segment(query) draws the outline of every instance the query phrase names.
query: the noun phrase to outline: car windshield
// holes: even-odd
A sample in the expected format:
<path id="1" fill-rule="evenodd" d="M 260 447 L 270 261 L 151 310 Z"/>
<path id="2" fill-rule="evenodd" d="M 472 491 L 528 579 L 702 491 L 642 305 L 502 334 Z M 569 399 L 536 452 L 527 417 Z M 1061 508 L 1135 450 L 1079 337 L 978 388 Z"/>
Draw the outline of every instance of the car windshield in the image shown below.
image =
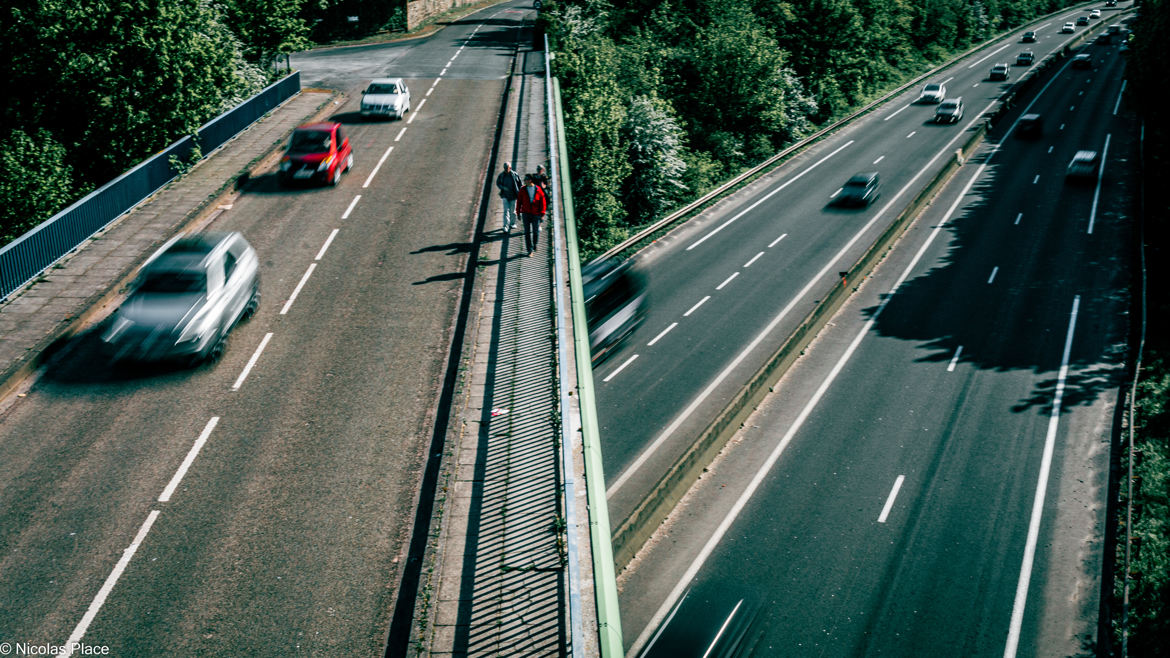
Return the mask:
<path id="1" fill-rule="evenodd" d="M 942 110 L 952 110 L 957 107 L 957 103 L 949 101 L 944 101 L 939 108 Z"/>
<path id="2" fill-rule="evenodd" d="M 369 94 L 396 94 L 400 93 L 396 84 L 371 84 L 367 92 Z"/>
<path id="3" fill-rule="evenodd" d="M 929 84 L 925 86 L 925 91 L 930 92 L 936 92 L 940 90 L 940 85 L 934 84 Z"/>
<path id="4" fill-rule="evenodd" d="M 291 139 L 289 149 L 290 151 L 304 153 L 313 153 L 328 152 L 330 144 L 330 135 L 326 132 L 314 130 L 303 130 L 294 132 Z"/>
<path id="5" fill-rule="evenodd" d="M 139 287 L 139 292 L 150 293 L 163 293 L 167 294 L 204 292 L 207 286 L 205 273 L 197 271 L 180 271 L 162 270 L 160 271 L 150 271 L 145 274 Z"/>

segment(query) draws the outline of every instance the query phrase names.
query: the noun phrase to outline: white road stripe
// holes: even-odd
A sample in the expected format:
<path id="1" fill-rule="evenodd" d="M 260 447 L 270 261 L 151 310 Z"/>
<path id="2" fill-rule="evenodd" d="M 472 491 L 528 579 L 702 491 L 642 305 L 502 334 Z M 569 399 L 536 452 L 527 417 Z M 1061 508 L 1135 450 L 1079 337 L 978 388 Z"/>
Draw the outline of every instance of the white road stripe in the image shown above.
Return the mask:
<path id="1" fill-rule="evenodd" d="M 1097 184 L 1095 189 L 1088 228 L 1087 232 L 1090 236 L 1093 232 L 1103 176 L 1111 134 L 1107 134 L 1100 161 L 1097 180 Z"/>
<path id="2" fill-rule="evenodd" d="M 854 140 L 850 140 L 843 145 L 839 147 L 824 157 L 761 198 L 744 210 L 737 214 L 709 233 L 688 247 L 687 250 L 693 249 L 741 217 L 757 207 L 792 183 L 799 179 L 847 147 L 854 143 Z"/>
<path id="3" fill-rule="evenodd" d="M 652 346 L 656 343 L 669 332 L 676 327 L 679 323 L 674 322 L 661 332 L 653 339 L 647 344 L 648 347 Z"/>
<path id="4" fill-rule="evenodd" d="M 152 510 L 130 545 L 124 552 L 122 556 L 94 599 L 81 620 L 61 649 L 61 656 L 71 656 L 100 609 L 149 531 L 160 513 L 158 510 Z"/>
<path id="5" fill-rule="evenodd" d="M 366 180 L 363 185 L 363 189 L 368 187 L 380 169 L 380 168 L 393 150 L 394 146 L 390 146 L 384 153 Z M 413 119 L 413 112 L 412 117 Z"/>
<path id="6" fill-rule="evenodd" d="M 281 315 L 286 314 L 310 276 L 316 267 L 316 263 L 312 263 L 307 270 L 280 312 Z"/>
<path id="7" fill-rule="evenodd" d="M 912 106 L 912 103 L 906 105 L 892 113 L 883 119 L 884 122 L 889 120 L 898 114 Z"/>
<path id="8" fill-rule="evenodd" d="M 722 289 L 724 287 L 740 274 L 739 272 L 735 272 L 726 279 L 718 286 L 716 288 L 717 291 Z"/>
<path id="9" fill-rule="evenodd" d="M 400 140 L 407 130 L 407 128 L 403 127 L 400 131 L 396 137 L 394 141 L 397 142 Z"/>
<path id="10" fill-rule="evenodd" d="M 1020 222 L 1022 218 L 1023 214 L 1022 212 L 1018 213 L 1018 214 L 1014 224 L 1018 225 Z"/>
<path id="11" fill-rule="evenodd" d="M 362 196 L 360 194 L 355 196 L 351 203 L 343 214 L 341 218 L 344 220 L 348 218 Z"/>
<path id="12" fill-rule="evenodd" d="M 987 282 L 989 284 L 993 283 L 995 279 L 998 272 L 998 266 L 994 266 L 992 271 Z"/>
<path id="13" fill-rule="evenodd" d="M 1074 298 L 1068 326 L 1060 370 L 1058 375 L 1042 458 L 1020 573 L 1004 654 L 1004 658 L 1014 658 L 1017 652 L 1042 517 L 1057 430 L 1062 409 L 1062 399 L 1068 372 L 1072 340 L 1074 335 L 1080 299 L 1079 294 Z"/>
<path id="14" fill-rule="evenodd" d="M 608 382 L 612 379 L 619 373 L 632 363 L 633 361 L 637 359 L 639 355 L 636 354 L 631 357 L 612 373 L 603 379 L 603 382 Z"/>
<path id="15" fill-rule="evenodd" d="M 336 227 L 331 233 L 325 242 L 316 256 L 314 260 L 319 261 L 321 259 L 339 231 Z"/>
<path id="16" fill-rule="evenodd" d="M 429 97 L 434 90 L 434 87 L 432 87 L 426 92 L 425 96 L 428 97 Z"/>
<path id="17" fill-rule="evenodd" d="M 871 164 L 873 164 L 875 165 L 879 163 L 883 160 L 885 156 L 884 155 L 879 157 Z"/>
<path id="18" fill-rule="evenodd" d="M 1117 115 L 1119 108 L 1126 86 L 1127 81 L 1123 80 L 1113 111 L 1113 115 Z"/>
<path id="19" fill-rule="evenodd" d="M 953 372 L 960 358 L 963 348 L 961 344 L 956 350 L 954 355 L 947 368 L 947 372 Z"/>
<path id="20" fill-rule="evenodd" d="M 264 337 L 233 385 L 231 390 L 235 391 L 239 390 L 248 375 L 257 362 L 261 354 L 273 335 L 270 331 Z"/>
<path id="21" fill-rule="evenodd" d="M 684 317 L 688 317 L 696 310 L 712 297 L 710 296 L 706 296 L 693 306 L 685 313 L 684 312 Z"/>
<path id="22" fill-rule="evenodd" d="M 878 519 L 878 523 L 885 523 L 891 510 L 897 495 L 904 481 L 905 477 L 904 475 L 899 475 L 896 480 L 882 510 Z"/>
<path id="23" fill-rule="evenodd" d="M 419 106 L 412 111 L 410 118 L 406 121 L 409 126 L 413 121 L 418 115 L 419 110 L 424 106 L 427 99 L 425 97 L 419 104 Z"/>
<path id="24" fill-rule="evenodd" d="M 761 251 L 755 256 L 747 262 L 744 266 L 745 269 L 751 266 L 757 260 L 764 255 L 765 252 Z"/>
<path id="25" fill-rule="evenodd" d="M 159 502 L 168 502 L 179 484 L 185 475 L 218 422 L 220 417 L 216 416 L 210 419 L 174 475 L 158 499 Z"/>
<path id="26" fill-rule="evenodd" d="M 787 233 L 780 236 L 773 241 L 768 245 L 768 248 L 771 248 L 787 237 Z"/>
<path id="27" fill-rule="evenodd" d="M 912 131 L 905 137 L 908 139 L 912 137 L 916 134 L 917 131 Z"/>
<path id="28" fill-rule="evenodd" d="M 1008 43 L 971 64 L 966 68 L 971 69 L 989 59 L 1000 52 L 1008 48 L 1014 44 Z"/>
<path id="29" fill-rule="evenodd" d="M 1038 174 L 1034 176 L 1033 184 L 1037 184 L 1040 177 Z"/>

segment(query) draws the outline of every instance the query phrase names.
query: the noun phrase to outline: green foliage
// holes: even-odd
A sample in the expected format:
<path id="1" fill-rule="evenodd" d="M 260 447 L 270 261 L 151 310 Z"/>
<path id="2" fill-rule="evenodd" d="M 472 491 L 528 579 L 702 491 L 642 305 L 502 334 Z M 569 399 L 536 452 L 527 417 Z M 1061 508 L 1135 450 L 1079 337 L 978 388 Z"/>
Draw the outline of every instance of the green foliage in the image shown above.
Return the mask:
<path id="1" fill-rule="evenodd" d="M 640 96 L 633 99 L 628 109 L 623 130 L 628 149 L 628 157 L 631 167 L 630 177 L 625 196 L 634 223 L 645 223 L 668 211 L 686 192 L 684 180 L 687 164 L 683 157 L 683 131 L 669 104 L 656 97 Z"/>
<path id="2" fill-rule="evenodd" d="M 68 205 L 74 193 L 72 171 L 64 162 L 66 153 L 64 147 L 55 141 L 49 133 L 41 128 L 31 136 L 18 128 L 7 133 L 0 145 L 0 244 L 9 242 Z"/>
<path id="3" fill-rule="evenodd" d="M 311 46 L 308 23 L 301 13 L 306 0 L 219 0 L 215 3 L 223 9 L 224 21 L 243 44 L 243 53 L 249 62 L 266 67 L 279 55 L 307 49 Z"/>

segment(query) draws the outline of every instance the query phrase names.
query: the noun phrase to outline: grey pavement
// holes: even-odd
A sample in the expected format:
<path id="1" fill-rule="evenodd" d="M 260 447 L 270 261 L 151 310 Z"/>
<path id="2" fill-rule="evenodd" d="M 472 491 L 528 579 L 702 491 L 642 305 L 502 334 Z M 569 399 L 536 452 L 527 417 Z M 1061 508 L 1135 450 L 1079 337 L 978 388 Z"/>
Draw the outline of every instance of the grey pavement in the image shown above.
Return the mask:
<path id="1" fill-rule="evenodd" d="M 64 343 L 106 312 L 130 279 L 138 266 L 166 241 L 181 231 L 198 228 L 214 219 L 219 205 L 229 203 L 242 180 L 271 163 L 294 127 L 329 112 L 335 95 L 323 92 L 304 92 L 297 94 L 204 159 L 184 176 L 172 182 L 110 225 L 0 304 L 0 402 L 31 381 L 30 377 Z"/>
<path id="2" fill-rule="evenodd" d="M 549 221 L 543 222 L 537 252 L 527 257 L 520 225 L 509 235 L 502 234 L 502 202 L 494 193 L 485 224 L 485 242 L 475 293 L 480 306 L 464 356 L 466 375 L 456 407 L 447 449 L 458 458 L 449 460 L 440 494 L 426 569 L 421 586 L 412 647 L 422 656 L 514 656 L 567 655 L 569 651 L 564 513 L 559 498 L 561 482 L 551 240 Z M 495 172 L 507 160 L 521 174 L 535 172 L 537 165 L 549 166 L 542 53 L 520 48 Z"/>

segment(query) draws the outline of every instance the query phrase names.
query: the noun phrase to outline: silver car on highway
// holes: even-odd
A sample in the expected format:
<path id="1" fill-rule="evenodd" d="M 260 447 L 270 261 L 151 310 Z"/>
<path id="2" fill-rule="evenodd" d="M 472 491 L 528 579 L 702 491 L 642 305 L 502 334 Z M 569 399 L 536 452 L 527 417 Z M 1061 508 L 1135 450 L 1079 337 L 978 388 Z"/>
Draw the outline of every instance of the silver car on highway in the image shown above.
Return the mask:
<path id="1" fill-rule="evenodd" d="M 381 117 L 401 119 L 411 108 L 411 99 L 408 87 L 401 78 L 379 78 L 372 80 L 363 93 L 360 104 L 360 112 L 363 117 Z"/>
<path id="2" fill-rule="evenodd" d="M 130 295 L 113 315 L 100 338 L 113 360 L 154 361 L 178 361 L 193 365 L 215 360 L 222 354 L 227 335 L 237 322 L 254 314 L 260 302 L 258 255 L 239 232 L 204 233 L 180 237 L 162 248 L 147 261 L 133 285 Z"/>

